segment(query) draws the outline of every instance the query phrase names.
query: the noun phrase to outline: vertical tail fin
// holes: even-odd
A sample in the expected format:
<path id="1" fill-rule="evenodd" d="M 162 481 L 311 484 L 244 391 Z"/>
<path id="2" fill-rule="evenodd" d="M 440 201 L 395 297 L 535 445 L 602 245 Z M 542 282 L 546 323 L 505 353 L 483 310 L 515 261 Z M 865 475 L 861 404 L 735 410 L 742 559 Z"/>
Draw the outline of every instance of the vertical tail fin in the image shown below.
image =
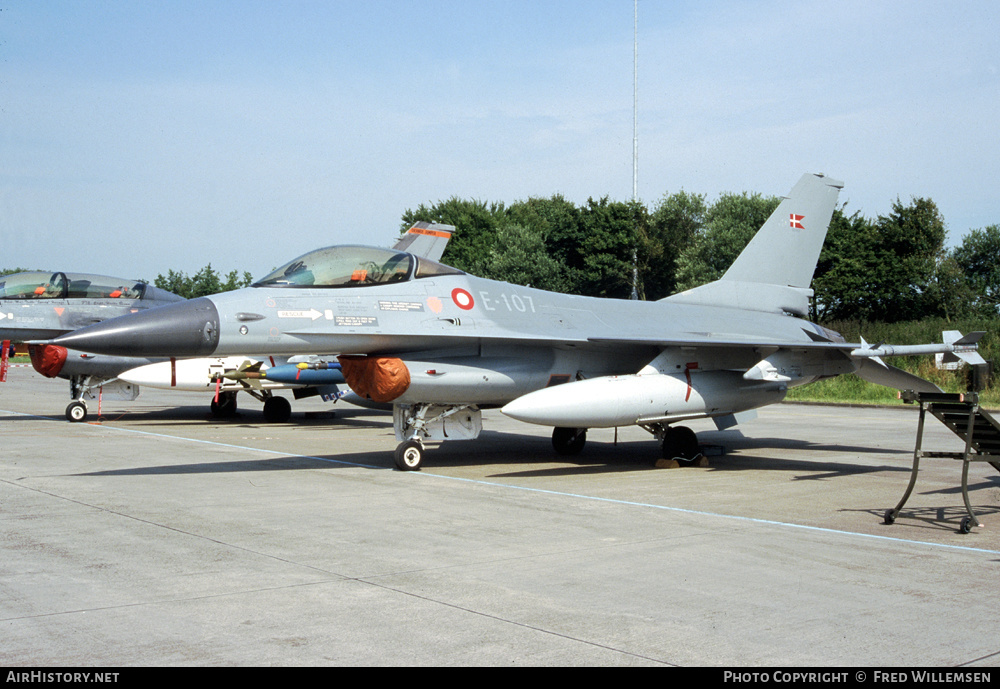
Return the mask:
<path id="1" fill-rule="evenodd" d="M 799 181 L 761 228 L 723 276 L 723 280 L 772 284 L 803 288 L 809 287 L 836 203 L 842 183 L 816 174 L 806 174 Z"/>
<path id="2" fill-rule="evenodd" d="M 805 174 L 782 201 L 720 280 L 668 297 L 666 301 L 713 306 L 722 306 L 761 311 L 783 311 L 805 316 L 808 312 L 809 287 L 843 183 L 818 174 Z"/>

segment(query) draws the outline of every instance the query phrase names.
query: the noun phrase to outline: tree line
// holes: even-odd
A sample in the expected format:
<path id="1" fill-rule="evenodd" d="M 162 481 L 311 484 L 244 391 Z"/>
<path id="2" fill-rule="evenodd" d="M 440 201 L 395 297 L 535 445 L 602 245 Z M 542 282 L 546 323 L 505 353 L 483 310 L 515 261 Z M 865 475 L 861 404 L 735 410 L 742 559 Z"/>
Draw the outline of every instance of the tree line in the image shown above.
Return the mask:
<path id="1" fill-rule="evenodd" d="M 206 296 L 249 286 L 253 281 L 252 274 L 245 270 L 241 275 L 235 270 L 231 271 L 224 278 L 209 264 L 193 275 L 188 275 L 182 271 L 169 270 L 166 276 L 159 273 L 153 283 L 156 287 L 161 288 L 188 299 Z"/>
<path id="2" fill-rule="evenodd" d="M 455 225 L 456 230 L 441 261 L 478 276 L 560 292 L 602 297 L 656 300 L 719 278 L 781 201 L 755 193 L 726 193 L 710 204 L 704 195 L 682 191 L 664 195 L 651 209 L 638 202 L 611 201 L 606 197 L 577 205 L 558 195 L 509 204 L 454 198 L 407 210 L 402 217 L 402 231 L 421 220 Z M 956 248 L 946 249 L 946 223 L 935 203 L 928 198 L 913 198 L 908 204 L 896 199 L 889 213 L 872 218 L 846 212 L 846 203 L 835 210 L 814 277 L 813 321 L 826 322 L 836 320 L 896 322 L 928 318 L 997 317 L 1000 312 L 1000 225 L 970 231 Z"/>
<path id="3" fill-rule="evenodd" d="M 704 195 L 682 191 L 664 195 L 650 208 L 639 202 L 590 198 L 580 206 L 558 195 L 506 204 L 454 198 L 404 211 L 401 232 L 420 220 L 452 224 L 457 228 L 441 261 L 474 275 L 552 291 L 600 297 L 656 300 L 719 278 L 781 201 L 779 197 L 750 193 L 725 193 L 709 203 Z M 1000 314 L 1000 224 L 969 231 L 958 246 L 946 248 L 946 223 L 935 203 L 928 198 L 913 198 L 908 204 L 896 199 L 889 213 L 872 218 L 846 212 L 846 204 L 835 209 L 813 279 L 812 321 L 848 321 L 892 323 L 930 318 L 997 318 Z M 249 286 L 253 275 L 235 270 L 223 276 L 209 264 L 193 275 L 173 270 L 157 275 L 154 285 L 189 299 Z"/>

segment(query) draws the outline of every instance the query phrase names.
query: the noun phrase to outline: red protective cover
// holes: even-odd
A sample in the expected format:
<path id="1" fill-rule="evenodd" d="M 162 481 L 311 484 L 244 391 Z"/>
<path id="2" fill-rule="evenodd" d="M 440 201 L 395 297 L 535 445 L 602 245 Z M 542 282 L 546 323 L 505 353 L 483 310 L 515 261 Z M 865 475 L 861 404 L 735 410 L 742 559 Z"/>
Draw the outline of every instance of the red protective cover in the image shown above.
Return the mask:
<path id="1" fill-rule="evenodd" d="M 29 345 L 29 353 L 32 364 L 36 371 L 45 376 L 51 378 L 57 377 L 66 361 L 68 352 L 66 348 L 54 345 Z"/>
<path id="2" fill-rule="evenodd" d="M 397 358 L 384 357 L 338 356 L 344 378 L 351 389 L 361 397 L 380 403 L 390 402 L 400 396 L 408 389 L 410 382 L 410 374 L 404 362 Z"/>

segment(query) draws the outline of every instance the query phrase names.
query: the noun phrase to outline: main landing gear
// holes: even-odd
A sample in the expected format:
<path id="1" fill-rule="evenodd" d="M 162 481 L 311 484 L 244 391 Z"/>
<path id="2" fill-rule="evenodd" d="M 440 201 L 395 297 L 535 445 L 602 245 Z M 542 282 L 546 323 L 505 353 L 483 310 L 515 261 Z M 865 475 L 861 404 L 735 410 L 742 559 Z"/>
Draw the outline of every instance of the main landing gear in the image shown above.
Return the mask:
<path id="1" fill-rule="evenodd" d="M 286 398 L 272 395 L 266 398 L 263 405 L 263 413 L 266 421 L 272 423 L 283 423 L 288 421 L 291 416 L 291 404 Z"/>
<path id="2" fill-rule="evenodd" d="M 579 454 L 584 448 L 586 441 L 587 429 L 579 428 L 573 428 L 557 427 L 553 429 L 552 438 L 552 443 L 554 448 L 558 454 L 566 456 L 571 456 Z"/>
<path id="3" fill-rule="evenodd" d="M 267 391 L 262 394 L 251 390 L 244 390 L 263 402 L 263 414 L 266 421 L 270 423 L 283 423 L 289 420 L 292 412 L 290 403 L 286 398 L 274 395 Z M 212 415 L 218 418 L 230 418 L 236 415 L 237 407 L 237 399 L 238 391 L 226 391 L 219 393 L 217 402 L 214 398 L 210 405 Z"/>
<path id="4" fill-rule="evenodd" d="M 681 465 L 694 465 L 702 456 L 701 449 L 694 431 L 687 427 L 681 426 L 669 426 L 659 424 L 652 426 L 643 426 L 660 440 L 662 458 L 670 460 L 675 460 Z M 552 444 L 557 453 L 564 456 L 571 456 L 579 454 L 584 448 L 586 441 L 587 429 L 577 428 L 555 427 L 552 434 Z"/>
<path id="5" fill-rule="evenodd" d="M 679 426 L 670 426 L 663 429 L 661 441 L 661 454 L 664 459 L 672 459 L 683 465 L 693 465 L 702 455 L 696 434 L 689 427 Z"/>
<path id="6" fill-rule="evenodd" d="M 210 408 L 212 415 L 218 418 L 229 418 L 235 415 L 237 410 L 237 393 L 232 391 L 228 391 L 219 393 L 217 401 L 214 397 L 210 404 Z"/>

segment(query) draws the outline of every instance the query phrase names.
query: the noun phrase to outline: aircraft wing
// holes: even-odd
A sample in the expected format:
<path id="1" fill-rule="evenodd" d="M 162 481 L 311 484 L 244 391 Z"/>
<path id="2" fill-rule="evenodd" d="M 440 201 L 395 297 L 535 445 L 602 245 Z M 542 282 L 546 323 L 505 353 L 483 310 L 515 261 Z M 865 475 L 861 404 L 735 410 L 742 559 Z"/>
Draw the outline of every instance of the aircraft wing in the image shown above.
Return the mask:
<path id="1" fill-rule="evenodd" d="M 662 348 L 675 347 L 708 347 L 774 349 L 806 349 L 835 351 L 844 350 L 850 351 L 861 346 L 853 343 L 822 342 L 798 340 L 786 340 L 746 337 L 747 338 L 719 336 L 708 333 L 693 333 L 689 336 L 668 338 L 587 338 L 588 342 L 606 345 L 644 345 Z"/>
<path id="2" fill-rule="evenodd" d="M 626 339 L 606 338 L 588 338 L 588 341 L 612 345 L 631 345 L 642 344 L 664 348 L 697 346 L 730 348 L 751 347 L 762 350 L 790 349 L 820 351 L 840 351 L 850 358 L 878 360 L 881 356 L 907 356 L 944 353 L 971 364 L 985 363 L 976 351 L 977 344 L 986 331 L 979 331 L 963 336 L 955 330 L 943 333 L 943 344 L 917 345 L 880 345 L 873 347 L 862 339 L 860 343 L 843 342 L 815 339 L 809 341 L 756 338 L 751 336 L 735 337 L 710 333 L 693 333 L 682 338 L 630 338 Z M 804 330 L 812 339 L 820 336 Z"/>

